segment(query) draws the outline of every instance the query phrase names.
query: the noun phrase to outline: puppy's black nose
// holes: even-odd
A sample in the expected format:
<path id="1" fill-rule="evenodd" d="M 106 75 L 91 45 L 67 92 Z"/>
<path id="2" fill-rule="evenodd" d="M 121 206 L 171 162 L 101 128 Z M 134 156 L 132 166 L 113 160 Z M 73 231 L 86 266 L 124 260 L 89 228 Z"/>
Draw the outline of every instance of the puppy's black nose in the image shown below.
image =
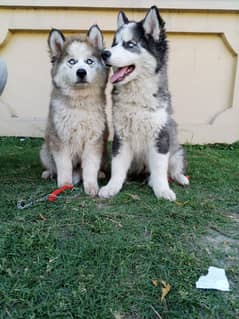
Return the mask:
<path id="1" fill-rule="evenodd" d="M 81 79 L 83 79 L 86 75 L 87 73 L 85 69 L 78 69 L 76 72 L 77 76 Z"/>
<path id="2" fill-rule="evenodd" d="M 102 53 L 102 57 L 105 62 L 111 55 L 111 52 L 108 50 L 104 50 Z"/>

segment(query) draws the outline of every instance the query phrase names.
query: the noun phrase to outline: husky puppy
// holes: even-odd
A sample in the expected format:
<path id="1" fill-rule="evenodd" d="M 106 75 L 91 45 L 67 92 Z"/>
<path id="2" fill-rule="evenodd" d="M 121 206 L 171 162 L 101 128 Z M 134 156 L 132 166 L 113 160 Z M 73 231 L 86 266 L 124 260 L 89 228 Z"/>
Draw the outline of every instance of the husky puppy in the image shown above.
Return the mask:
<path id="1" fill-rule="evenodd" d="M 178 141 L 176 124 L 171 116 L 172 112 L 167 76 L 167 62 L 168 56 L 166 35 L 163 20 L 159 14 L 157 8 L 153 6 L 141 22 L 130 22 L 124 13 L 120 12 L 118 16 L 118 26 L 111 49 L 103 51 L 102 56 L 106 64 L 113 67 L 114 75 L 110 78 L 114 86 L 112 93 L 113 105 L 113 117 L 114 135 L 112 151 L 113 155 L 112 164 L 111 178 L 108 184 L 100 189 L 99 196 L 107 198 L 116 194 L 120 191 L 129 171 L 141 172 L 144 168 L 150 173 L 149 182 L 157 198 L 164 198 L 172 201 L 176 199 L 176 195 L 170 188 L 168 182 L 168 175 L 179 184 L 186 185 L 190 182 L 184 174 L 184 152 Z"/>
<path id="2" fill-rule="evenodd" d="M 50 104 L 47 126 L 45 136 L 45 142 L 42 147 L 40 153 L 40 157 L 43 165 L 46 169 L 42 174 L 42 178 L 48 178 L 53 176 L 57 176 L 57 185 L 60 187 L 66 184 L 77 184 L 82 176 L 83 184 L 85 192 L 91 196 L 97 195 L 99 189 L 97 179 L 102 159 L 102 155 L 106 149 L 107 137 L 107 131 L 105 109 L 105 88 L 108 76 L 107 67 L 102 63 L 101 54 L 103 47 L 103 37 L 101 32 L 97 25 L 93 25 L 89 30 L 85 40 L 78 37 L 73 37 L 65 38 L 62 32 L 56 29 L 51 30 L 48 38 L 48 42 L 52 64 L 52 68 L 51 72 L 53 87 Z"/>

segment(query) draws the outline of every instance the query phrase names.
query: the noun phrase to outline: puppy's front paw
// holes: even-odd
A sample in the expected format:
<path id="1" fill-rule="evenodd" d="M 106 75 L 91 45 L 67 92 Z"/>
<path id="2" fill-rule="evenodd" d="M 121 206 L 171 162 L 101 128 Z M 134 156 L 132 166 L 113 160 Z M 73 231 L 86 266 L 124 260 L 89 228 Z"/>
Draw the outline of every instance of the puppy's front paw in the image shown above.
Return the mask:
<path id="1" fill-rule="evenodd" d="M 174 177 L 173 176 L 173 180 L 174 180 L 179 184 L 182 186 L 186 186 L 189 185 L 189 178 L 186 176 L 182 174 L 181 174 L 179 175 L 178 175 Z"/>
<path id="2" fill-rule="evenodd" d="M 176 196 L 174 192 L 169 188 L 163 189 L 158 188 L 154 188 L 154 192 L 156 197 L 158 198 L 162 198 L 166 199 L 170 201 L 174 201 L 176 200 Z"/>
<path id="3" fill-rule="evenodd" d="M 97 196 L 99 189 L 98 185 L 94 183 L 86 182 L 84 184 L 84 189 L 86 194 L 92 197 L 93 197 Z"/>
<path id="4" fill-rule="evenodd" d="M 120 188 L 116 185 L 109 184 L 101 188 L 98 195 L 100 196 L 98 197 L 105 198 L 109 198 L 115 195 L 119 192 Z"/>
<path id="5" fill-rule="evenodd" d="M 46 170 L 42 172 L 41 178 L 44 179 L 50 179 L 51 175 L 50 171 Z"/>

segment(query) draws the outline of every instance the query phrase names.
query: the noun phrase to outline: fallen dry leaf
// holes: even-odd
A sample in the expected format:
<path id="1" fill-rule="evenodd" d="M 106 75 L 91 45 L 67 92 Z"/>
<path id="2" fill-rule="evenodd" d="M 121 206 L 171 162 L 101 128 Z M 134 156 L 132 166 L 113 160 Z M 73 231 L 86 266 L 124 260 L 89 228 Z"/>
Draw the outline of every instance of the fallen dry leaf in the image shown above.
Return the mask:
<path id="1" fill-rule="evenodd" d="M 177 206 L 184 206 L 188 204 L 189 202 L 189 200 L 184 202 L 177 201 L 175 202 Z"/>
<path id="2" fill-rule="evenodd" d="M 162 280 L 161 281 L 162 287 L 161 302 L 164 300 L 170 291 L 171 289 L 171 285 L 168 283 Z"/>
<path id="3" fill-rule="evenodd" d="M 151 281 L 153 285 L 153 286 L 157 287 L 158 285 L 158 281 L 159 280 L 155 279 Z"/>
<path id="4" fill-rule="evenodd" d="M 44 215 L 40 214 L 39 215 L 40 219 L 44 220 L 45 222 L 47 219 Z"/>

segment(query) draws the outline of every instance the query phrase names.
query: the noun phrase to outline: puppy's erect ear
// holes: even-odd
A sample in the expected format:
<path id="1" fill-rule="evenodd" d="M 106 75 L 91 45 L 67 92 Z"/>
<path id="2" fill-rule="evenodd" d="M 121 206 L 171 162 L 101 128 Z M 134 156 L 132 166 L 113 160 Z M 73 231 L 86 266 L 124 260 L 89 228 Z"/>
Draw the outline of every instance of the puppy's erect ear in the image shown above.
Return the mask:
<path id="1" fill-rule="evenodd" d="M 98 25 L 93 25 L 89 30 L 87 36 L 87 37 L 89 41 L 94 47 L 99 49 L 102 50 L 104 49 L 103 35 Z"/>
<path id="2" fill-rule="evenodd" d="M 63 34 L 60 30 L 54 29 L 52 29 L 49 34 L 48 41 L 50 52 L 52 59 L 59 57 L 62 51 L 65 40 L 65 38 Z"/>
<path id="3" fill-rule="evenodd" d="M 160 35 L 161 28 L 163 28 L 164 24 L 164 22 L 160 16 L 158 10 L 156 6 L 154 6 L 150 8 L 145 17 L 143 21 L 143 27 L 145 31 L 146 34 L 150 35 L 156 40 L 158 40 Z"/>
<path id="4" fill-rule="evenodd" d="M 117 18 L 117 27 L 119 28 L 123 25 L 128 23 L 129 21 L 127 17 L 123 11 L 120 11 Z"/>

